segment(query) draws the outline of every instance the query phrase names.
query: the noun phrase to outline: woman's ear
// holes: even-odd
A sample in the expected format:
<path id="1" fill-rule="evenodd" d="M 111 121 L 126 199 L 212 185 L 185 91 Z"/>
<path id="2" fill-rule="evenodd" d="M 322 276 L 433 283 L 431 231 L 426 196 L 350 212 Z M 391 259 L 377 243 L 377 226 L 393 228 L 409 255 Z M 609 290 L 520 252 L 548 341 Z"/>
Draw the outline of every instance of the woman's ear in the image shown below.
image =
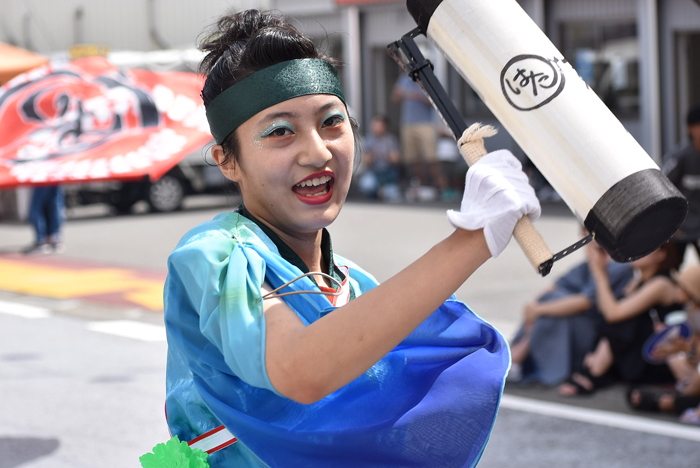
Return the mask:
<path id="1" fill-rule="evenodd" d="M 237 182 L 236 177 L 236 166 L 235 162 L 233 158 L 227 158 L 224 151 L 223 147 L 220 145 L 214 145 L 211 149 L 212 157 L 221 171 L 224 176 L 232 181 Z"/>

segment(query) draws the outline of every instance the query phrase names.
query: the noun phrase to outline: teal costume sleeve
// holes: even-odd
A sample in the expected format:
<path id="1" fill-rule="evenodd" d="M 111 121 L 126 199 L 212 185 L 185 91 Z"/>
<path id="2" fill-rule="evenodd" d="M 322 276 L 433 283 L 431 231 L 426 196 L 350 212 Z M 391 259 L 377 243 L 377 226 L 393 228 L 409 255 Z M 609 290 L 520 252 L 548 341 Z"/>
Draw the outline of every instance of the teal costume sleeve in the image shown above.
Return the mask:
<path id="1" fill-rule="evenodd" d="M 264 388 L 277 393 L 270 381 L 265 368 L 265 324 L 260 290 L 265 278 L 265 261 L 253 250 L 243 245 L 226 231 L 210 231 L 202 235 L 196 235 L 188 239 L 186 244 L 178 247 L 170 257 L 170 288 L 178 287 L 182 289 L 181 297 L 190 302 L 193 308 L 199 312 L 199 328 L 203 336 L 213 344 L 221 354 L 231 373 L 252 386 Z"/>

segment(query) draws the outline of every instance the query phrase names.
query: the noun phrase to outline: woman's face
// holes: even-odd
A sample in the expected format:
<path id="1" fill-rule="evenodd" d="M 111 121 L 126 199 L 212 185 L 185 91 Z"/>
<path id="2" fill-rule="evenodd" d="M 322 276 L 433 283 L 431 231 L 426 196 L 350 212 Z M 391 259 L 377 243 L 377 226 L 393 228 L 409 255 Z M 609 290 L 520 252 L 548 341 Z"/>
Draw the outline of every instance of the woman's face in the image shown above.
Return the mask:
<path id="1" fill-rule="evenodd" d="M 354 145 L 353 134 L 346 108 L 337 96 L 319 94 L 294 98 L 272 106 L 251 117 L 236 129 L 240 152 L 237 162 L 231 161 L 221 168 L 224 175 L 238 183 L 245 206 L 253 216 L 280 230 L 292 235 L 315 232 L 327 226 L 337 217 L 348 193 L 353 165 Z M 213 152 L 216 159 L 219 151 L 216 147 Z"/>

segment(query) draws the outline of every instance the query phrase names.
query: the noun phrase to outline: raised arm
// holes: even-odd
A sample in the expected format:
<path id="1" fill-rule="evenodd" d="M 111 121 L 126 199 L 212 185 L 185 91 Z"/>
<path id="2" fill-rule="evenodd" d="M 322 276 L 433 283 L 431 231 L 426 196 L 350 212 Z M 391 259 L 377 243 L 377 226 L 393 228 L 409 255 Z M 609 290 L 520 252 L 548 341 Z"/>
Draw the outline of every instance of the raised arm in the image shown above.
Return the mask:
<path id="1" fill-rule="evenodd" d="M 266 337 L 266 365 L 269 378 L 276 390 L 287 397 L 302 403 L 312 403 L 342 387 L 362 374 L 396 346 L 436 309 L 490 256 L 482 231 L 457 230 L 400 273 L 339 309 L 306 327 L 284 302 L 279 299 L 268 300 L 265 305 Z"/>
<path id="2" fill-rule="evenodd" d="M 474 227 L 470 230 L 459 229 L 397 275 L 342 307 L 306 327 L 286 304 L 278 299 L 265 301 L 264 307 L 266 327 L 266 354 L 265 363 L 270 381 L 278 392 L 300 403 L 312 403 L 339 389 L 365 372 L 405 338 L 436 309 L 482 264 L 491 256 L 497 256 L 507 244 L 516 221 L 524 214 L 539 215 L 539 205 L 520 168 L 491 166 L 487 155 L 482 166 L 474 165 L 468 174 L 466 194 L 471 197 L 467 204 L 473 209 L 477 205 L 481 206 L 478 220 L 464 207 L 458 221 Z M 503 177 L 499 168 L 516 175 Z"/>
<path id="3" fill-rule="evenodd" d="M 618 301 L 615 297 L 611 288 L 606 268 L 607 259 L 605 253 L 596 246 L 588 246 L 587 253 L 590 269 L 595 281 L 597 305 L 607 322 L 613 323 L 623 321 L 643 313 L 656 305 L 660 304 L 669 305 L 675 300 L 675 289 L 669 279 L 662 277 L 655 277 L 649 280 L 641 287 L 629 295 Z"/>

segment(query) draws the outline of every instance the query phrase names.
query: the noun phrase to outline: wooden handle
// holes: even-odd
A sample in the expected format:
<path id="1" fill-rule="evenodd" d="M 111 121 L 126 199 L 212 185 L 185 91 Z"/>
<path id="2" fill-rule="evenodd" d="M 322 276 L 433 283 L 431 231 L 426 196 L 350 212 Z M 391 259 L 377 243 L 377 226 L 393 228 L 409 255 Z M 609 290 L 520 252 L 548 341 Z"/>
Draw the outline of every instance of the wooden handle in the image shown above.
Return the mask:
<path id="1" fill-rule="evenodd" d="M 538 272 L 544 275 L 548 273 L 553 255 L 541 236 L 534 226 L 529 218 L 525 216 L 518 221 L 515 226 L 513 235 L 517 240 L 528 259 Z M 488 125 L 483 126 L 479 123 L 475 123 L 466 130 L 458 142 L 460 152 L 470 167 L 480 159 L 487 154 L 484 144 L 484 138 L 492 136 L 496 134 L 496 129 Z"/>

